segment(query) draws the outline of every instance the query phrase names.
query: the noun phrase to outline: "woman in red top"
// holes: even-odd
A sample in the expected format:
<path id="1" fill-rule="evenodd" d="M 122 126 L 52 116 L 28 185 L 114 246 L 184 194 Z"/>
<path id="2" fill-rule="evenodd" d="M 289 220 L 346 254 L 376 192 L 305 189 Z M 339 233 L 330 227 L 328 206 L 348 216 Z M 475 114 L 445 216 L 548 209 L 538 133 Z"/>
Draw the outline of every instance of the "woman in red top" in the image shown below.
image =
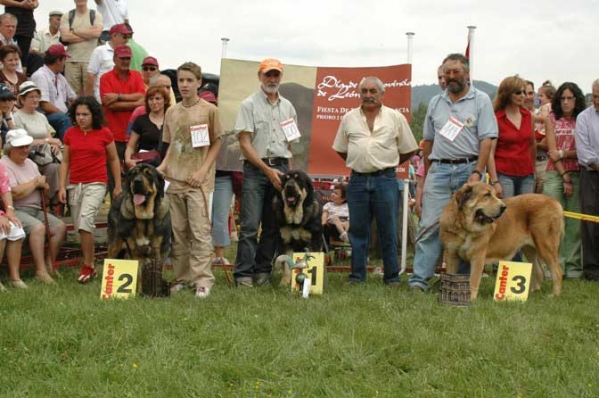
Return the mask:
<path id="1" fill-rule="evenodd" d="M 499 135 L 494 146 L 494 168 L 493 162 L 489 162 L 489 171 L 491 182 L 498 196 L 503 197 L 509 197 L 521 194 L 534 192 L 534 177 L 536 157 L 536 143 L 534 135 L 534 126 L 531 112 L 523 107 L 525 96 L 526 81 L 517 76 L 513 76 L 504 79 L 499 86 L 494 102 L 494 108 L 498 126 Z"/>
<path id="2" fill-rule="evenodd" d="M 69 205 L 76 229 L 79 233 L 83 257 L 83 265 L 78 278 L 79 283 L 87 283 L 97 274 L 94 268 L 94 238 L 95 220 L 105 195 L 108 181 L 107 170 L 107 158 L 112 174 L 115 178 L 115 187 L 113 193 L 113 199 L 121 193 L 120 166 L 112 133 L 108 128 L 103 127 L 104 119 L 101 106 L 93 96 L 77 98 L 68 111 L 74 126 L 67 130 L 64 137 L 64 145 L 63 158 L 60 169 L 60 186 L 58 196 L 61 203 L 66 203 L 66 191 L 69 190 Z M 70 179 L 67 184 L 67 173 Z"/>

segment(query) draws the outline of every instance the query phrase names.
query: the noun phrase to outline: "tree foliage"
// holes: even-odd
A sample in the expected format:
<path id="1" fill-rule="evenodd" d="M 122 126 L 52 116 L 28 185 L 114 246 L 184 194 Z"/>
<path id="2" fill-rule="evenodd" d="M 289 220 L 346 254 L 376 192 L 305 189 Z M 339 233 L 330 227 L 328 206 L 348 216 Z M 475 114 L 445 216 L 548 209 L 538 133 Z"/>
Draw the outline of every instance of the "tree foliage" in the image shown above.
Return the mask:
<path id="1" fill-rule="evenodd" d="M 424 121 L 427 111 L 428 106 L 425 102 L 421 102 L 414 112 L 411 114 L 411 118 L 410 127 L 415 138 L 418 143 L 421 140 L 423 135 L 423 129 Z"/>

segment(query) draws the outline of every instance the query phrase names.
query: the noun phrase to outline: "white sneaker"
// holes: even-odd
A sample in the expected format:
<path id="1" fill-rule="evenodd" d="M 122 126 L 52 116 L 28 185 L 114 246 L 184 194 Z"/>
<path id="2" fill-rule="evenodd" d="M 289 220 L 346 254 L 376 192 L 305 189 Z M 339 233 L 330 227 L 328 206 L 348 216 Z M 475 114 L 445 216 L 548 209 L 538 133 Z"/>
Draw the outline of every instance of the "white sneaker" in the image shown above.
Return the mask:
<path id="1" fill-rule="evenodd" d="M 210 288 L 206 287 L 198 287 L 196 290 L 195 297 L 200 298 L 207 298 L 210 294 Z"/>
<path id="2" fill-rule="evenodd" d="M 182 281 L 176 281 L 171 285 L 170 290 L 170 292 L 173 293 L 178 293 L 184 290 L 186 287 L 185 283 Z"/>

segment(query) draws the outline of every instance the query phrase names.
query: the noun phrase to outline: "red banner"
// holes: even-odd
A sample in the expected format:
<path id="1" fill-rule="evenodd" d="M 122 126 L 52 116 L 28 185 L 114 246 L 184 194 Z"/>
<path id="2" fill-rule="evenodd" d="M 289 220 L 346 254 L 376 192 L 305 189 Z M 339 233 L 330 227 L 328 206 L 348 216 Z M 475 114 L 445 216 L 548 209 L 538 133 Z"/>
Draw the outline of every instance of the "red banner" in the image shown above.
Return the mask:
<path id="1" fill-rule="evenodd" d="M 294 167 L 305 170 L 312 176 L 331 176 L 348 175 L 350 170 L 346 167 L 344 162 L 332 148 L 339 124 L 345 113 L 360 106 L 360 96 L 358 86 L 363 77 L 377 76 L 385 84 L 384 105 L 400 111 L 410 121 L 411 85 L 411 64 L 384 67 L 348 68 L 309 67 L 286 65 L 280 89 L 281 95 L 291 101 L 298 115 L 298 126 L 302 136 L 300 140 L 292 145 L 294 156 Z M 258 88 L 257 71 L 258 63 L 246 61 L 223 59 L 221 66 L 219 101 L 224 128 L 228 132 L 232 131 L 240 102 Z M 406 171 L 398 174 L 398 178 L 407 178 L 407 167 L 399 167 Z"/>

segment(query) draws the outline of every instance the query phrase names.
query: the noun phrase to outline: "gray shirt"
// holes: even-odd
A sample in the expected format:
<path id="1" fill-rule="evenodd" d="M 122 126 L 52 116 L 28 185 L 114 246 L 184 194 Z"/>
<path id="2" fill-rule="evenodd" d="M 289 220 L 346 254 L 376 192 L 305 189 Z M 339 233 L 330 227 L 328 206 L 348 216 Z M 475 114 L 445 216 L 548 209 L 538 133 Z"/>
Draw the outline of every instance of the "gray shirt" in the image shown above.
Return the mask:
<path id="1" fill-rule="evenodd" d="M 599 111 L 592 105 L 579 114 L 576 121 L 575 138 L 576 150 L 579 163 L 581 165 L 587 169 L 591 169 L 590 164 L 599 164 Z"/>
<path id="2" fill-rule="evenodd" d="M 433 98 L 429 104 L 423 130 L 423 139 L 434 142 L 429 160 L 456 159 L 479 156 L 479 142 L 487 138 L 497 138 L 498 134 L 497 123 L 491 101 L 487 94 L 471 86 L 466 95 L 453 104 L 446 90 Z M 465 125 L 453 142 L 439 134 L 451 116 Z"/>
<path id="3" fill-rule="evenodd" d="M 288 143 L 280 123 L 292 118 L 297 121 L 297 115 L 293 105 L 279 94 L 279 99 L 274 105 L 270 102 L 262 90 L 260 90 L 242 101 L 235 125 L 235 135 L 238 139 L 240 132 L 250 132 L 252 145 L 260 158 L 276 157 L 291 158 L 292 154 L 288 147 Z M 240 159 L 245 160 L 245 157 L 241 154 Z"/>

